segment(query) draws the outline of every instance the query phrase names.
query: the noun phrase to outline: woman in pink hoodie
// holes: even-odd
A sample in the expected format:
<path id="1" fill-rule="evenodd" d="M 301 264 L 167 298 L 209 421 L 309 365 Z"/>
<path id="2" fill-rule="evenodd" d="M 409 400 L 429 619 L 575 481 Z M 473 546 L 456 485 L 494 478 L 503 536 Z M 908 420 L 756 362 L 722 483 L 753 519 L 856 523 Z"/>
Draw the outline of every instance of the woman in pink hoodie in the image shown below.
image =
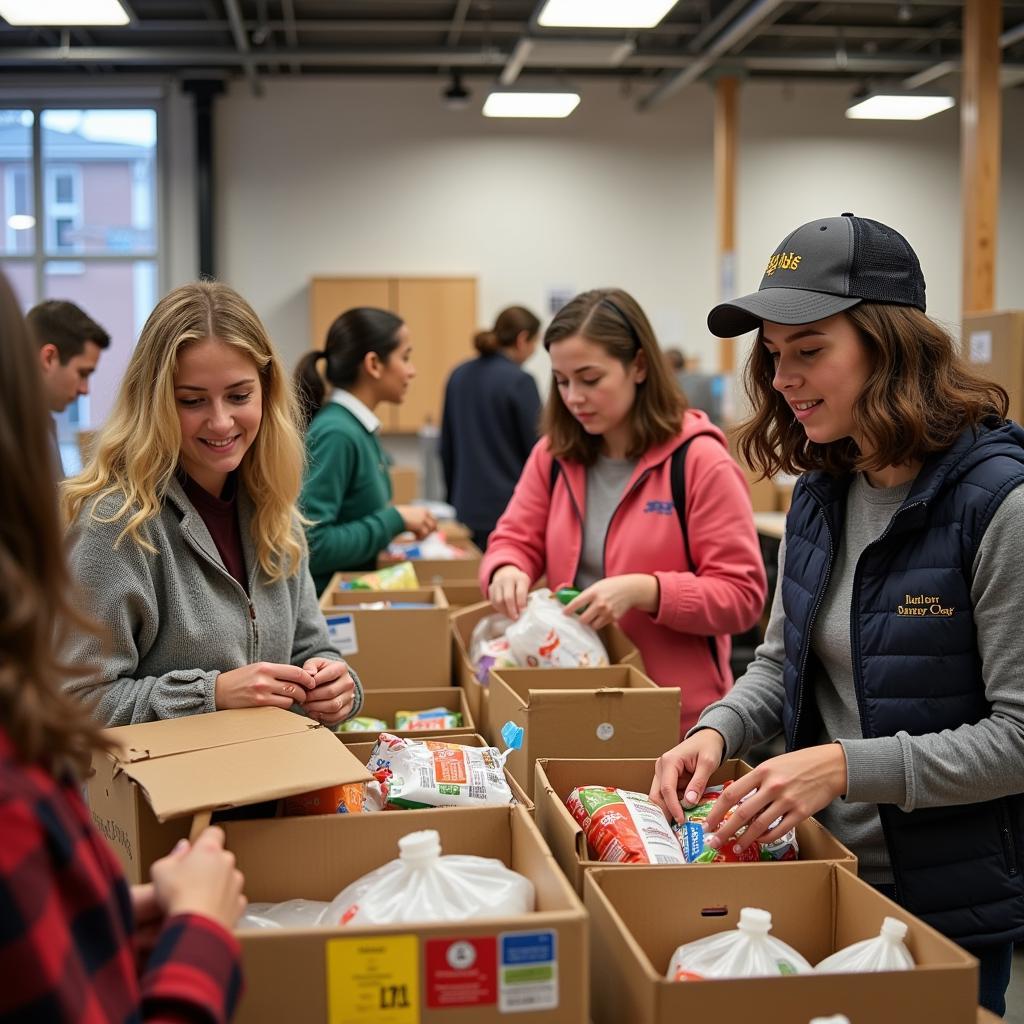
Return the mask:
<path id="1" fill-rule="evenodd" d="M 618 289 L 597 289 L 578 295 L 555 316 L 543 339 L 552 361 L 553 385 L 543 416 L 543 437 L 533 449 L 509 505 L 492 533 L 481 569 L 481 584 L 496 609 L 515 619 L 525 607 L 528 589 L 543 574 L 552 586 L 573 585 L 582 591 L 565 609 L 596 629 L 616 621 L 640 650 L 649 675 L 661 685 L 681 689 L 681 730 L 689 730 L 704 707 L 731 688 L 730 635 L 750 628 L 761 614 L 767 584 L 745 479 L 727 451 L 724 434 L 701 412 L 690 409 L 669 375 L 649 321 L 633 297 Z"/>

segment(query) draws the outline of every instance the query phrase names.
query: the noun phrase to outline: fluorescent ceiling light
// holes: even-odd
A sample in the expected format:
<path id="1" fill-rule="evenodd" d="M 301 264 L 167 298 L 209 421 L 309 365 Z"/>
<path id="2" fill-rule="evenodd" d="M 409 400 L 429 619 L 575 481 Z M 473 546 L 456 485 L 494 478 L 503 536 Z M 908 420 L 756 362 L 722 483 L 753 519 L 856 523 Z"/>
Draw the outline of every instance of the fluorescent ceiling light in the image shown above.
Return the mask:
<path id="1" fill-rule="evenodd" d="M 44 26 L 128 25 L 130 18 L 119 0 L 0 0 L 0 14 L 11 26 Z"/>
<path id="2" fill-rule="evenodd" d="M 33 216 L 25 214 L 14 214 L 9 217 L 7 223 L 9 228 L 14 231 L 27 230 L 33 228 L 36 222 Z"/>
<path id="3" fill-rule="evenodd" d="M 905 94 L 877 94 L 854 100 L 846 111 L 846 117 L 852 119 L 920 120 L 950 108 L 954 106 L 954 99 L 948 96 Z"/>
<path id="4" fill-rule="evenodd" d="M 656 26 L 675 5 L 678 0 L 548 0 L 538 18 L 538 23 L 545 27 L 627 28 L 650 28 Z"/>
<path id="5" fill-rule="evenodd" d="M 568 116 L 580 102 L 580 94 L 569 92 L 562 93 L 550 92 L 493 92 L 488 95 L 483 108 L 483 114 L 488 117 L 533 118 L 563 118 Z"/>

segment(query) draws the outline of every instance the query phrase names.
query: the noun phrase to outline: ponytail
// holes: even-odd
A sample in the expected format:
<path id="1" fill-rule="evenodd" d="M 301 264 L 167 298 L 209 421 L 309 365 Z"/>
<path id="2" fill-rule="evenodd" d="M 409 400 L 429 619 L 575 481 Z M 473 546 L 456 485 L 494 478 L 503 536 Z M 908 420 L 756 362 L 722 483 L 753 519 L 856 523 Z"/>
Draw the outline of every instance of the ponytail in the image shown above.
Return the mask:
<path id="1" fill-rule="evenodd" d="M 323 350 L 313 350 L 302 357 L 294 373 L 294 384 L 299 407 L 300 425 L 303 432 L 307 431 L 313 418 L 325 402 L 327 389 L 324 380 L 316 368 L 319 360 L 327 357 Z"/>
<path id="2" fill-rule="evenodd" d="M 511 306 L 503 310 L 498 316 L 493 327 L 489 330 L 478 332 L 474 338 L 474 345 L 481 355 L 490 355 L 502 349 L 514 346 L 520 334 L 526 332 L 530 339 L 539 332 L 540 321 L 531 311 L 521 306 Z"/>

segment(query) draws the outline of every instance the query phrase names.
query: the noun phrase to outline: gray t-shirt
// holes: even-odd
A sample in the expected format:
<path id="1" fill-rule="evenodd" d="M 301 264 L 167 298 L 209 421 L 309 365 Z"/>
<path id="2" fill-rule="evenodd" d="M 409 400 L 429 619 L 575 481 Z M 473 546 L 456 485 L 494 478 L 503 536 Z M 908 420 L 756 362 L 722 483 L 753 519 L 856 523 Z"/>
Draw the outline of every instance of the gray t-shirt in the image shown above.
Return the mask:
<path id="1" fill-rule="evenodd" d="M 862 738 L 854 690 L 849 624 L 854 569 L 862 549 L 880 534 L 910 488 L 873 489 L 860 478 L 852 483 L 847 501 L 846 524 L 835 566 L 812 632 L 812 646 L 824 671 L 811 681 L 823 720 L 822 743 L 837 739 L 846 754 L 848 793 L 817 815 L 859 858 L 861 876 L 875 884 L 893 881 L 876 804 L 894 804 L 903 811 L 984 801 L 1024 791 L 1024 665 L 1019 638 L 1019 609 L 1024 603 L 1024 494 L 1024 485 L 1009 493 L 993 517 L 975 557 L 971 595 L 986 697 L 993 707 L 990 716 L 975 724 L 916 736 L 901 731 L 892 737 Z M 727 696 L 704 711 L 695 729 L 712 727 L 726 739 L 725 757 L 736 757 L 781 732 L 785 616 L 781 594 L 785 553 L 785 542 L 780 546 L 778 583 L 766 635 L 747 670 Z"/>
<path id="2" fill-rule="evenodd" d="M 604 578 L 604 545 L 610 521 L 637 464 L 637 460 L 627 459 L 614 459 L 599 455 L 596 462 L 587 469 L 586 488 L 586 506 L 581 557 L 574 585 L 581 590 Z"/>

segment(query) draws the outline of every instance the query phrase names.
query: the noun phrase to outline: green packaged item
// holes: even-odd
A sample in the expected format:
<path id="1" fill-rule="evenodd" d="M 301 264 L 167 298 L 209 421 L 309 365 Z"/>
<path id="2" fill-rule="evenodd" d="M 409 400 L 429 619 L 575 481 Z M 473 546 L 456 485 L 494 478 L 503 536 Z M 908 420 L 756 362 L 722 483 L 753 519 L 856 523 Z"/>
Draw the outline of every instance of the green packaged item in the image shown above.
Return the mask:
<path id="1" fill-rule="evenodd" d="M 335 732 L 379 732 L 387 730 L 389 726 L 385 721 L 367 716 L 358 716 L 340 723 L 333 728 Z"/>
<path id="2" fill-rule="evenodd" d="M 574 599 L 579 596 L 580 590 L 575 588 L 567 587 L 562 587 L 557 590 L 554 595 L 557 600 L 564 605 L 568 605 Z"/>
<path id="3" fill-rule="evenodd" d="M 460 712 L 456 712 L 444 707 L 438 707 L 419 711 L 412 711 L 402 710 L 396 711 L 395 731 L 416 731 L 437 730 L 458 728 L 462 726 L 462 716 Z"/>

